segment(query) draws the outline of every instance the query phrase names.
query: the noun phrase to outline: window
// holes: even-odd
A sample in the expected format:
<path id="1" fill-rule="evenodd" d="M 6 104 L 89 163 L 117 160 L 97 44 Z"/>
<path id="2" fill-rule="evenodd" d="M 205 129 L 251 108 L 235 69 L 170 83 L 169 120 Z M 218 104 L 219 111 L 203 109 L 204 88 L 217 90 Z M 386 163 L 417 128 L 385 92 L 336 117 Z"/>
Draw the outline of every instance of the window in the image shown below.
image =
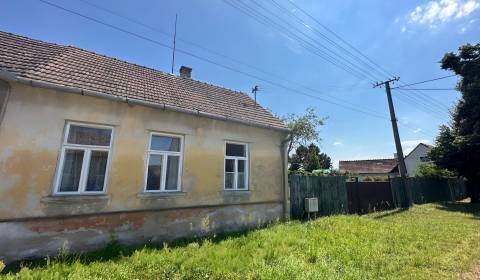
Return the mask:
<path id="1" fill-rule="evenodd" d="M 164 192 L 179 191 L 180 189 L 182 157 L 183 141 L 183 137 L 173 135 L 154 133 L 152 133 L 150 139 L 147 160 L 145 187 L 145 192 Z"/>
<path id="2" fill-rule="evenodd" d="M 103 193 L 105 189 L 107 174 L 109 164 L 113 127 L 72 123 L 67 123 L 66 132 L 62 149 L 55 187 L 55 194 L 86 194 Z"/>
<path id="3" fill-rule="evenodd" d="M 247 144 L 233 143 L 229 143 L 227 142 L 225 147 L 224 178 L 224 190 L 248 190 L 248 148 Z"/>

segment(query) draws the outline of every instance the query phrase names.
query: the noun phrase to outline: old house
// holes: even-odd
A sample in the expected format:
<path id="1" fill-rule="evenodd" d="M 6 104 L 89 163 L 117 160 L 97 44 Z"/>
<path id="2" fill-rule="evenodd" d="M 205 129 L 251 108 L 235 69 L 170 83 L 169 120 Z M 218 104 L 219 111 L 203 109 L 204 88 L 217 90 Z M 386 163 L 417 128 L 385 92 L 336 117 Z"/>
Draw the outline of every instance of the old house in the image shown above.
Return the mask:
<path id="1" fill-rule="evenodd" d="M 128 244 L 169 240 L 253 227 L 287 216 L 285 171 L 287 127 L 269 112 L 256 104 L 246 94 L 193 80 L 189 68 L 182 66 L 180 76 L 169 74 L 70 46 L 61 46 L 6 33 L 0 32 L 0 260 L 7 262 L 19 259 L 55 254 L 61 247 L 76 251 L 87 251 L 103 246 L 114 236 L 121 242 Z"/>
<path id="2" fill-rule="evenodd" d="M 431 150 L 432 146 L 427 144 L 421 143 L 419 143 L 414 149 L 405 156 L 405 163 L 408 177 L 409 176 L 415 176 L 417 172 L 418 165 L 422 164 L 423 163 L 427 163 L 431 161 L 428 156 L 428 152 Z"/>
<path id="3" fill-rule="evenodd" d="M 359 175 L 360 178 L 369 177 L 386 177 L 399 176 L 398 165 L 396 154 L 393 158 L 381 159 L 357 160 L 349 160 L 339 161 L 339 170 L 342 172 L 347 172 Z M 432 146 L 423 143 L 419 143 L 415 148 L 406 155 L 404 159 L 407 173 L 407 176 L 412 177 L 416 175 L 417 168 L 419 164 L 429 162 L 428 153 L 432 147 Z"/>
<path id="4" fill-rule="evenodd" d="M 357 160 L 349 160 L 339 161 L 339 172 L 346 172 L 357 175 L 361 180 L 366 177 L 385 177 L 398 176 L 397 158 L 389 158 L 387 159 L 379 159 Z"/>

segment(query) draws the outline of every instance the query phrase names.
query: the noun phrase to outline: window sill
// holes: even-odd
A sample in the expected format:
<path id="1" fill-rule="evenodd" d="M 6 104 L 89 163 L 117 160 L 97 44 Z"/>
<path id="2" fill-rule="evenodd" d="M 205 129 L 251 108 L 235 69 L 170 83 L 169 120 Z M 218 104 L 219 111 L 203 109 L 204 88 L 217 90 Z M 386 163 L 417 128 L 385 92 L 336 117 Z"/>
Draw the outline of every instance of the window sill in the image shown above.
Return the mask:
<path id="1" fill-rule="evenodd" d="M 139 193 L 137 194 L 137 198 L 142 199 L 159 199 L 181 197 L 186 195 L 186 192 L 178 191 L 174 191 L 176 192 L 145 192 Z"/>
<path id="2" fill-rule="evenodd" d="M 222 194 L 223 193 L 224 194 L 241 195 L 246 195 L 251 193 L 250 190 L 246 189 L 248 190 L 223 190 Z"/>
<path id="3" fill-rule="evenodd" d="M 97 201 L 101 201 L 110 199 L 109 195 L 105 194 L 88 194 L 70 195 L 72 194 L 66 195 L 62 195 L 56 194 L 58 195 L 54 195 L 46 196 L 41 198 L 41 202 L 46 203 L 67 202 L 80 202 Z"/>

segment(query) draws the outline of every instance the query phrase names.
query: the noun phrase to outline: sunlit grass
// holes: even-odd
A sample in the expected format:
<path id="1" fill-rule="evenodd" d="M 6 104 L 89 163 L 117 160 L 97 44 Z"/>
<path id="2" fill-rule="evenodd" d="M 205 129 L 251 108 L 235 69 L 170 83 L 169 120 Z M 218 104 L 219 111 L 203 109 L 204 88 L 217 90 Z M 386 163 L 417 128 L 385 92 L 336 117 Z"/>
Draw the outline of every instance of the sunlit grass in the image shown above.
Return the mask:
<path id="1" fill-rule="evenodd" d="M 250 279 L 454 279 L 480 260 L 480 207 L 462 203 L 449 204 L 429 204 L 415 207 L 407 211 L 394 210 L 362 216 L 332 216 L 305 223 L 293 222 L 272 225 L 266 228 L 228 237 L 220 237 L 169 246 L 134 248 L 123 248 L 114 244 L 105 249 L 86 256 L 58 259 L 24 265 L 19 271 L 11 270 L 5 277 L 9 278 L 42 279 L 94 279 Z"/>

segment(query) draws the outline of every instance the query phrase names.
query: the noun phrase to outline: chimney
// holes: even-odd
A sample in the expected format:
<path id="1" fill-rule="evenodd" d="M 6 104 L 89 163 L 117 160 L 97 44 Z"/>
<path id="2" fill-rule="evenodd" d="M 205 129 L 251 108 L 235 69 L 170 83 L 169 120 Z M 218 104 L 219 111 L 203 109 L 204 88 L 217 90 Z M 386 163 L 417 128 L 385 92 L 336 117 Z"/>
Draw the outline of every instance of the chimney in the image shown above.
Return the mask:
<path id="1" fill-rule="evenodd" d="M 185 66 L 181 66 L 180 69 L 180 77 L 185 78 L 191 78 L 191 74 L 192 68 L 187 67 Z"/>

